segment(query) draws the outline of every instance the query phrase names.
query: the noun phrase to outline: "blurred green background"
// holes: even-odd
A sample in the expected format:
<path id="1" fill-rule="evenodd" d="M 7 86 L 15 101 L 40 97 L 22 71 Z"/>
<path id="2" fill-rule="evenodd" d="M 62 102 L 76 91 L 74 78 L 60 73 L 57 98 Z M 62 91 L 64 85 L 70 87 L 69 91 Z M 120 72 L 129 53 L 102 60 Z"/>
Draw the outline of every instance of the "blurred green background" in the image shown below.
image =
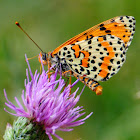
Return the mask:
<path id="1" fill-rule="evenodd" d="M 76 127 L 73 132 L 58 132 L 58 134 L 66 140 L 140 140 L 140 65 L 140 24 L 139 10 L 140 2 L 137 0 L 76 0 L 32 0 L 28 1 L 26 0 L 22 1 L 16 0 L 0 0 L 0 139 L 2 139 L 7 122 L 12 124 L 15 117 L 7 113 L 3 110 L 5 101 L 3 90 L 5 87 L 9 100 L 15 103 L 14 98 L 16 95 L 20 100 L 21 93 L 24 88 L 25 70 L 27 67 L 24 56 L 26 52 L 28 57 L 32 57 L 36 55 L 40 52 L 36 46 L 17 28 L 14 21 L 19 21 L 22 26 L 40 47 L 47 52 L 53 50 L 67 40 L 81 32 L 101 22 L 116 16 L 123 15 L 133 15 L 136 19 L 136 33 L 127 53 L 127 60 L 119 72 L 112 78 L 108 82 L 100 83 L 103 87 L 103 95 L 97 96 L 87 87 L 86 87 L 78 105 L 84 106 L 86 113 L 94 112 L 92 116 L 88 119 L 84 125 Z M 35 59 L 29 61 L 33 72 L 41 67 L 36 57 Z M 80 81 L 78 85 L 81 89 L 83 85 Z"/>

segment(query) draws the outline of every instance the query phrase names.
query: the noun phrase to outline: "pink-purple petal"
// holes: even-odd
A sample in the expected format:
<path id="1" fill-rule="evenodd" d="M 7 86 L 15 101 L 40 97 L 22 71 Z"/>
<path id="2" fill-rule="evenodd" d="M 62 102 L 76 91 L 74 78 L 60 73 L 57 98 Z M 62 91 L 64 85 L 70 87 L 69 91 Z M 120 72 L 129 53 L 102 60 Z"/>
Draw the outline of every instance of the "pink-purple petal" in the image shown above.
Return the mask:
<path id="1" fill-rule="evenodd" d="M 23 107 L 17 98 L 16 96 L 15 99 L 15 100 L 20 108 L 23 110 L 24 108 Z"/>
<path id="2" fill-rule="evenodd" d="M 82 106 L 80 108 L 79 106 L 75 107 L 80 98 L 81 95 L 84 89 L 84 87 L 81 92 L 78 96 L 77 93 L 79 89 L 78 87 L 71 95 L 70 92 L 70 88 L 71 88 L 76 85 L 76 83 L 80 80 L 76 80 L 72 85 L 69 85 L 65 87 L 65 83 L 61 76 L 57 81 L 56 78 L 58 73 L 58 69 L 56 69 L 55 73 L 51 75 L 49 79 L 48 76 L 48 72 L 45 72 L 43 64 L 42 67 L 42 72 L 40 75 L 36 70 L 34 76 L 33 74 L 26 56 L 25 55 L 29 71 L 28 69 L 27 71 L 26 69 L 26 74 L 27 78 L 25 81 L 25 91 L 23 90 L 21 95 L 22 101 L 24 103 L 20 103 L 16 96 L 15 99 L 16 103 L 17 101 L 18 107 L 16 107 L 13 103 L 8 100 L 6 93 L 4 89 L 4 94 L 6 99 L 8 103 L 5 103 L 8 107 L 16 112 L 15 114 L 10 112 L 5 109 L 4 110 L 9 113 L 16 116 L 25 117 L 29 118 L 30 120 L 34 120 L 34 122 L 38 122 L 41 125 L 43 125 L 46 132 L 50 140 L 54 140 L 53 139 L 51 135 L 53 135 L 56 137 L 60 140 L 62 140 L 62 138 L 60 137 L 55 133 L 57 130 L 62 131 L 71 131 L 74 129 L 69 127 L 72 127 L 77 126 L 83 124 L 86 119 L 90 117 L 92 113 L 91 113 L 87 116 L 84 118 L 79 120 L 79 118 L 85 114 L 85 112 L 81 113 L 84 110 Z M 30 79 L 31 76 L 31 81 Z"/>

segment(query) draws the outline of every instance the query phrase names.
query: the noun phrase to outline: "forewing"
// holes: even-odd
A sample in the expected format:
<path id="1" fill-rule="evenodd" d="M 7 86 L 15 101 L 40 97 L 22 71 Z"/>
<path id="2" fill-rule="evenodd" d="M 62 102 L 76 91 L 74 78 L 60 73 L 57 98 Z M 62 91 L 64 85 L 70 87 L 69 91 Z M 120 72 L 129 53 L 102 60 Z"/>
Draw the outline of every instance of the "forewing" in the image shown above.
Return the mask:
<path id="1" fill-rule="evenodd" d="M 130 16 L 118 16 L 103 22 L 97 25 L 92 27 L 89 29 L 70 39 L 55 49 L 52 53 L 53 54 L 54 54 L 58 53 L 60 49 L 61 49 L 65 46 L 70 45 L 68 44 L 73 44 L 79 41 L 91 39 L 94 37 L 99 36 L 106 35 L 110 34 L 115 36 L 119 38 L 124 42 L 126 49 L 130 44 L 133 37 L 133 35 L 135 31 L 135 21 L 134 17 Z"/>
<path id="2" fill-rule="evenodd" d="M 126 53 L 127 49 L 131 42 L 135 31 L 135 21 L 134 17 L 130 16 L 123 16 L 119 17 L 116 17 L 95 26 L 80 34 L 69 40 L 56 49 L 53 53 L 57 52 L 57 53 L 61 59 L 64 58 L 72 71 L 76 74 L 86 77 L 92 78 L 97 81 L 103 81 L 107 80 L 113 76 L 115 74 L 116 74 L 125 61 L 126 57 Z M 62 46 L 65 45 L 67 46 Z"/>

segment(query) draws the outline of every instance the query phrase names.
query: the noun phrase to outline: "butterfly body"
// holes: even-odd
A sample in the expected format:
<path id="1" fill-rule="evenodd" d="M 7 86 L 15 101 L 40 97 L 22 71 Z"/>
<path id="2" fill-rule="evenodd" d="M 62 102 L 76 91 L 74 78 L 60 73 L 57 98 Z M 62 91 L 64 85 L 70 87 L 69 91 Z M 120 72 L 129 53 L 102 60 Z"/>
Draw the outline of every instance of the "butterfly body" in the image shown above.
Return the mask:
<path id="1" fill-rule="evenodd" d="M 135 30 L 135 21 L 134 17 L 130 16 L 119 16 L 121 17 L 116 17 L 101 23 L 89 29 L 67 41 L 61 45 L 52 52 L 48 53 L 46 57 L 42 57 L 42 61 L 46 64 L 46 61 L 49 61 L 51 65 L 55 65 L 55 68 L 61 69 L 63 74 L 67 71 L 71 71 L 71 72 L 74 76 L 85 84 L 92 90 L 94 90 L 97 94 L 101 94 L 102 92 L 102 88 L 99 84 L 98 81 L 105 81 L 109 79 L 115 74 L 117 73 L 122 66 L 126 59 L 126 53 L 128 48 L 131 43 Z"/>

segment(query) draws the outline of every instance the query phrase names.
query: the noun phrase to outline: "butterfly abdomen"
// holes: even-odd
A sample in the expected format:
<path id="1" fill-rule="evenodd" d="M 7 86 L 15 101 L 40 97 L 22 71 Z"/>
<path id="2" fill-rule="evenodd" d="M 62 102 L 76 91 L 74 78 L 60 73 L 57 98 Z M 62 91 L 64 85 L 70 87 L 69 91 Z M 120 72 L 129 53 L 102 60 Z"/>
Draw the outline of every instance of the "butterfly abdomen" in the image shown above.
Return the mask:
<path id="1" fill-rule="evenodd" d="M 99 83 L 90 78 L 85 78 L 87 77 L 76 75 L 78 74 L 73 73 L 74 76 L 87 86 L 93 91 L 95 91 L 97 95 L 101 95 L 102 93 L 102 88 Z"/>

